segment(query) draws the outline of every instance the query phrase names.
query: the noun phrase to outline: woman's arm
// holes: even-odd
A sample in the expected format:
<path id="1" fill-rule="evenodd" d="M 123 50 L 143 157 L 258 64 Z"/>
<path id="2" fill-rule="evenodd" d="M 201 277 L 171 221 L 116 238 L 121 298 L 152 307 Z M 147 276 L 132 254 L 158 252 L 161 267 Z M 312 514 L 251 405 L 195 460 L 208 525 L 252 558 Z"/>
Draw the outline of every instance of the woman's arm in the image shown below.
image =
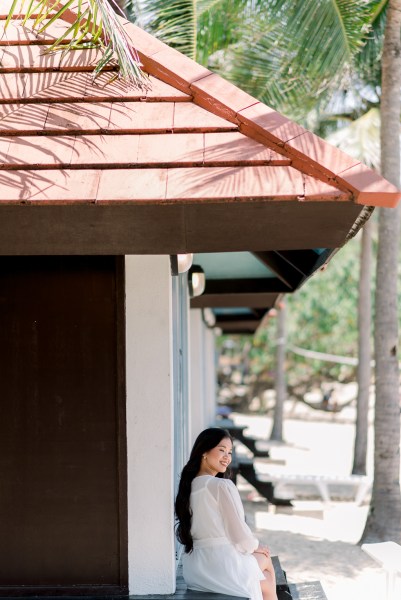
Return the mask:
<path id="1" fill-rule="evenodd" d="M 258 540 L 253 534 L 245 521 L 244 510 L 238 491 L 232 481 L 228 480 L 220 479 L 219 482 L 217 500 L 220 512 L 222 516 L 226 535 L 239 551 L 245 553 L 252 553 L 258 548 L 259 544 Z"/>

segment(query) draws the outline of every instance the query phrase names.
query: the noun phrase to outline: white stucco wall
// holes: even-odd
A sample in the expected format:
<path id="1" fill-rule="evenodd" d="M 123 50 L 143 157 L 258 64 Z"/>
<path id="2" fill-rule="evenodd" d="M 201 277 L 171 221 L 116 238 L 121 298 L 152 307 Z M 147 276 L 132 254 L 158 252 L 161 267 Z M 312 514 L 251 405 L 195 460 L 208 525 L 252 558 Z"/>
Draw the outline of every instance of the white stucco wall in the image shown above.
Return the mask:
<path id="1" fill-rule="evenodd" d="M 200 309 L 190 309 L 189 335 L 190 361 L 189 360 L 190 370 L 190 440 L 191 446 L 199 433 L 205 428 L 209 426 L 205 401 L 205 375 L 204 352 L 204 342 L 202 316 Z"/>
<path id="2" fill-rule="evenodd" d="M 193 442 L 198 434 L 205 428 L 214 425 L 216 409 L 216 376 L 215 353 L 215 336 L 213 330 L 207 327 L 202 318 L 202 311 L 199 309 L 190 309 L 190 396 L 191 418 L 191 441 Z"/>
<path id="3" fill-rule="evenodd" d="M 171 309 L 171 278 L 169 256 L 126 256 L 126 353 L 128 488 L 128 527 L 129 593 L 142 595 L 151 594 L 169 594 L 175 591 L 175 571 L 173 485 L 173 411 Z"/>
<path id="4" fill-rule="evenodd" d="M 216 405 L 217 383 L 216 360 L 216 351 L 215 334 L 214 330 L 205 326 L 204 330 L 205 374 L 205 388 L 207 408 L 207 419 L 209 425 L 214 425 L 216 418 Z"/>

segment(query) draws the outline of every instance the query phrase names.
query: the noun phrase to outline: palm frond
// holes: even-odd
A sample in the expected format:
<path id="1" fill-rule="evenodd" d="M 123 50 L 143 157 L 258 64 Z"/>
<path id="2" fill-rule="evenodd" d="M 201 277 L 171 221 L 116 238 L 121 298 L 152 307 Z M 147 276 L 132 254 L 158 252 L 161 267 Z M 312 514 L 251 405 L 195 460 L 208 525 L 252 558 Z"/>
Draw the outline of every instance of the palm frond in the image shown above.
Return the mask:
<path id="1" fill-rule="evenodd" d="M 210 55 L 239 39 L 238 33 L 242 23 L 239 15 L 243 15 L 245 10 L 249 11 L 252 4 L 249 0 L 172 0 L 168 3 L 164 0 L 126 0 L 126 9 L 129 16 L 148 31 L 166 43 L 195 60 L 206 66 Z"/>
<path id="2" fill-rule="evenodd" d="M 364 46 L 367 33 L 371 26 L 372 10 L 366 0 L 315 0 L 311 2 L 299 0 L 254 0 L 254 15 L 243 22 L 241 43 L 233 46 L 226 54 L 229 79 L 262 100 L 294 117 L 307 110 L 322 95 L 327 94 L 341 85 L 346 86 L 350 81 L 355 58 Z"/>
<path id="3" fill-rule="evenodd" d="M 196 59 L 202 64 L 210 68 L 214 68 L 216 53 L 223 54 L 225 50 L 234 44 L 239 43 L 242 37 L 242 28 L 244 20 L 250 13 L 250 3 L 242 0 L 216 0 L 213 2 L 206 2 L 200 3 L 198 14 L 197 39 L 197 54 Z"/>
<path id="4" fill-rule="evenodd" d="M 387 11 L 389 0 L 374 0 L 368 3 L 371 13 L 371 27 L 366 37 L 366 41 L 362 51 L 356 56 L 356 68 L 362 78 L 369 84 L 373 86 L 380 86 L 381 78 L 381 59 Z"/>
<path id="5" fill-rule="evenodd" d="M 148 31 L 166 43 L 174 47 L 181 52 L 192 58 L 196 57 L 196 21 L 197 17 L 196 8 L 196 0 L 171 0 L 169 3 L 162 0 L 142 0 L 134 2 L 127 1 L 127 10 L 130 17 L 135 21 L 140 20 L 143 27 Z"/>
<path id="6" fill-rule="evenodd" d="M 318 75 L 322 73 L 332 73 L 342 64 L 350 63 L 355 55 L 363 46 L 366 29 L 369 25 L 371 13 L 365 0 L 318 0 L 312 3 L 301 0 L 286 0 L 282 2 L 272 0 L 270 4 L 270 10 L 281 16 L 282 31 L 277 32 L 281 42 L 285 42 L 291 53 L 295 52 L 294 58 L 297 64 L 309 71 L 313 70 Z"/>
<path id="7" fill-rule="evenodd" d="M 63 33 L 46 51 L 50 52 L 61 51 L 65 52 L 92 47 L 98 47 L 101 52 L 101 58 L 95 68 L 93 74 L 94 78 L 103 70 L 118 65 L 118 76 L 136 87 L 146 88 L 149 82 L 141 69 L 140 60 L 117 15 L 110 3 L 116 4 L 111 0 L 14 0 L 5 24 L 6 28 L 11 19 L 19 14 L 24 15 L 23 24 L 27 23 L 30 18 L 35 17 L 33 28 L 42 34 L 54 21 L 66 18 L 70 24 Z"/>

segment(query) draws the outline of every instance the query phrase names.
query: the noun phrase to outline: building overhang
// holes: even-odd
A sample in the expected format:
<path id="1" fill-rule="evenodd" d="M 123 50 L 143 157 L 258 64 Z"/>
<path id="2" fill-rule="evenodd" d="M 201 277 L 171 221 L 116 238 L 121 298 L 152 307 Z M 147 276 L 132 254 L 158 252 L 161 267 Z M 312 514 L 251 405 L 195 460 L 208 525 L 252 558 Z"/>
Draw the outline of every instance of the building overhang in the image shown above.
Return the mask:
<path id="1" fill-rule="evenodd" d="M 275 307 L 284 294 L 294 293 L 312 274 L 325 266 L 335 251 L 328 248 L 256 252 L 244 252 L 195 254 L 193 258 L 195 264 L 201 267 L 205 274 L 206 286 L 203 294 L 191 299 L 191 308 L 210 309 L 214 317 L 212 325 L 218 327 L 224 333 L 254 333 L 268 312 Z"/>
<path id="2" fill-rule="evenodd" d="M 3 29 L 12 0 L 3 0 L 0 9 L 0 254 L 172 254 L 190 252 L 254 251 L 260 253 L 342 247 L 363 212 L 365 206 L 395 206 L 401 193 L 381 176 L 211 72 L 128 22 L 123 25 L 149 76 L 149 90 L 130 88 L 117 80 L 110 82 L 111 70 L 93 81 L 91 73 L 98 57 L 97 50 L 77 50 L 71 53 L 46 53 L 48 47 L 75 16 L 69 10 L 64 13 L 65 22 L 56 22 L 42 34 L 32 33 L 30 20 L 25 28 L 17 18 Z"/>

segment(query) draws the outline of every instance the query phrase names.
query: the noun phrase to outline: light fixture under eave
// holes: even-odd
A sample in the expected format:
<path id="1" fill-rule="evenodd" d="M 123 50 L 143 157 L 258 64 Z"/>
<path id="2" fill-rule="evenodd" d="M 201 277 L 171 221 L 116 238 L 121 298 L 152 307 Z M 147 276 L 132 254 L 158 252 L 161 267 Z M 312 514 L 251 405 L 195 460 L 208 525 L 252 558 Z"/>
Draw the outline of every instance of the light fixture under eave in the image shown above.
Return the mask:
<path id="1" fill-rule="evenodd" d="M 193 259 L 193 255 L 194 254 L 191 253 L 187 254 L 177 254 L 178 271 L 181 275 L 182 274 L 186 272 L 191 268 Z"/>
<path id="2" fill-rule="evenodd" d="M 198 265 L 193 265 L 188 272 L 188 281 L 189 293 L 190 297 L 194 297 L 199 296 L 204 292 L 206 280 L 204 270 Z"/>
<path id="3" fill-rule="evenodd" d="M 190 268 L 192 264 L 193 258 L 193 253 L 187 253 L 189 254 L 184 254 L 170 255 L 171 272 L 173 276 L 177 276 L 180 274 L 186 273 Z"/>

